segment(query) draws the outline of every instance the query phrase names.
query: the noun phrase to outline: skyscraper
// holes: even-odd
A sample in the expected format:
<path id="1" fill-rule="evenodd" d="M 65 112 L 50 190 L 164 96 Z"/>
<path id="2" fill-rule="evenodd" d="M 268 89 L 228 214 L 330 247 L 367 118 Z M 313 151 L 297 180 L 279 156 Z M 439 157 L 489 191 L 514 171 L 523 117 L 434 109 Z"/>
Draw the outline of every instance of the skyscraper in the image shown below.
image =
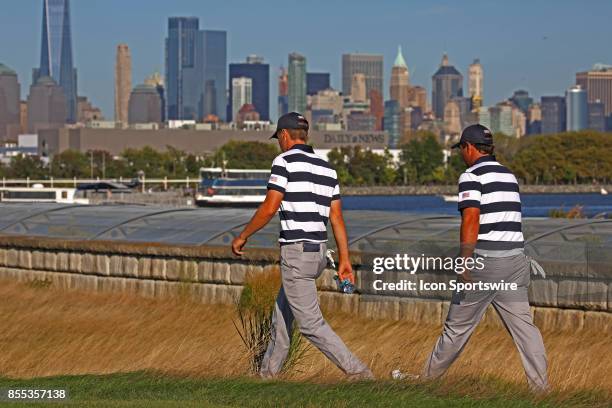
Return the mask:
<path id="1" fill-rule="evenodd" d="M 384 110 L 383 129 L 388 133 L 389 137 L 389 147 L 393 148 L 397 147 L 400 141 L 401 132 L 400 129 L 400 112 L 399 103 L 395 100 L 389 100 L 384 102 Z"/>
<path id="2" fill-rule="evenodd" d="M 461 113 L 459 105 L 456 100 L 452 99 L 446 104 L 444 111 L 444 116 L 445 130 L 447 134 L 452 135 L 458 135 L 461 131 L 462 128 L 461 123 Z"/>
<path id="3" fill-rule="evenodd" d="M 35 84 L 32 84 L 28 98 L 28 131 L 31 133 L 37 133 L 39 129 L 62 128 L 66 122 L 67 114 L 67 99 L 64 91 L 51 77 L 45 76 L 41 76 Z"/>
<path id="4" fill-rule="evenodd" d="M 199 21 L 197 17 L 170 17 L 168 21 L 168 36 L 165 41 L 166 47 L 166 75 L 167 105 L 167 116 L 168 120 L 198 119 L 198 108 L 201 101 L 203 88 L 202 83 L 203 76 L 202 67 L 197 65 Z"/>
<path id="5" fill-rule="evenodd" d="M 247 57 L 246 63 L 231 63 L 229 66 L 229 76 L 230 84 L 229 88 L 228 115 L 227 121 L 234 121 L 235 119 L 232 113 L 233 99 L 233 92 L 231 82 L 234 78 L 241 77 L 250 78 L 252 82 L 252 103 L 259 114 L 261 120 L 265 121 L 270 120 L 269 109 L 269 96 L 270 92 L 269 75 L 269 65 L 263 62 L 263 58 L 252 55 Z"/>
<path id="6" fill-rule="evenodd" d="M 605 108 L 604 104 L 600 101 L 597 101 L 588 103 L 588 117 L 589 115 L 588 124 L 588 129 L 596 130 L 602 132 L 606 130 L 605 115 Z"/>
<path id="7" fill-rule="evenodd" d="M 605 116 L 612 116 L 612 66 L 608 66 L 596 64 L 591 71 L 576 73 L 576 84 L 580 86 L 587 91 L 588 102 L 594 102 L 597 100 L 601 101 L 605 107 Z"/>
<path id="8" fill-rule="evenodd" d="M 350 94 L 352 98 L 353 102 L 366 102 L 367 97 L 366 90 L 366 82 L 365 75 L 361 73 L 355 73 L 353 77 L 351 85 L 351 90 Z"/>
<path id="9" fill-rule="evenodd" d="M 198 17 L 171 17 L 168 21 L 168 36 L 165 41 L 166 45 L 166 83 L 168 119 L 175 120 L 189 119 L 199 120 L 210 114 L 218 116 L 221 120 L 225 120 L 226 114 L 226 31 L 200 30 Z"/>
<path id="10" fill-rule="evenodd" d="M 15 71 L 0 63 L 0 141 L 9 140 L 16 140 L 20 130 L 20 85 Z"/>
<path id="11" fill-rule="evenodd" d="M 383 130 L 384 108 L 384 102 L 382 96 L 377 90 L 373 89 L 369 91 L 368 97 L 370 101 L 370 112 L 376 119 L 375 130 Z"/>
<path id="12" fill-rule="evenodd" d="M 425 88 L 421 86 L 410 86 L 410 96 L 411 106 L 415 107 L 419 107 L 421 113 L 425 113 L 427 110 L 427 92 Z"/>
<path id="13" fill-rule="evenodd" d="M 527 115 L 526 133 L 530 135 L 535 134 L 540 134 L 541 132 L 542 115 L 541 108 L 540 104 L 535 103 L 530 105 L 528 110 Z"/>
<path id="14" fill-rule="evenodd" d="M 432 77 L 432 109 L 436 118 L 443 118 L 445 106 L 451 98 L 458 96 L 463 96 L 463 77 L 455 67 L 449 64 L 448 56 L 444 54 L 439 68 Z"/>
<path id="15" fill-rule="evenodd" d="M 287 69 L 281 66 L 279 71 L 278 82 L 278 115 L 279 117 L 287 113 L 288 113 L 288 76 Z"/>
<path id="16" fill-rule="evenodd" d="M 564 97 L 560 96 L 543 96 L 541 99 L 541 112 L 542 116 L 541 131 L 544 134 L 565 132 L 566 128 L 566 102 Z"/>
<path id="17" fill-rule="evenodd" d="M 40 68 L 34 69 L 32 83 L 36 84 L 41 77 L 52 77 L 65 93 L 67 105 L 67 122 L 74 123 L 77 119 L 77 73 L 73 65 L 69 0 L 43 0 L 42 38 Z"/>
<path id="18" fill-rule="evenodd" d="M 236 77 L 232 79 L 231 93 L 232 95 L 232 117 L 235 122 L 237 114 L 244 105 L 248 104 L 252 104 L 252 96 L 253 82 L 251 78 L 245 77 Z"/>
<path id="19" fill-rule="evenodd" d="M 524 90 L 516 90 L 512 96 L 509 100 L 516 106 L 524 113 L 527 114 L 529 109 L 529 106 L 533 104 L 533 98 L 530 97 L 528 91 Z"/>
<path id="20" fill-rule="evenodd" d="M 23 134 L 27 133 L 28 129 L 28 108 L 27 101 L 20 101 L 20 113 L 19 117 L 20 125 L 20 133 Z"/>
<path id="21" fill-rule="evenodd" d="M 589 128 L 588 127 L 588 107 L 586 90 L 577 85 L 568 89 L 566 92 L 566 101 L 567 105 L 566 114 L 566 119 L 567 131 L 577 131 Z"/>
<path id="22" fill-rule="evenodd" d="M 305 113 L 307 104 L 306 91 L 306 58 L 300 54 L 296 53 L 292 53 L 289 55 L 288 76 L 288 110 L 291 112 Z"/>
<path id="23" fill-rule="evenodd" d="M 129 98 L 128 120 L 130 124 L 147 123 L 160 123 L 162 119 L 161 116 L 161 98 L 155 86 L 151 85 L 141 84 L 134 88 Z"/>
<path id="24" fill-rule="evenodd" d="M 469 67 L 469 83 L 468 87 L 469 91 L 469 96 L 471 100 L 473 109 L 477 109 L 483 105 L 483 86 L 484 78 L 483 69 L 479 59 L 475 59 Z"/>
<path id="25" fill-rule="evenodd" d="M 478 115 L 478 123 L 492 130 L 492 121 L 490 109 L 491 108 L 482 106 L 476 110 Z"/>
<path id="26" fill-rule="evenodd" d="M 307 95 L 311 96 L 316 95 L 320 91 L 325 90 L 330 88 L 330 73 L 316 73 L 310 72 L 306 74 L 307 88 Z"/>
<path id="27" fill-rule="evenodd" d="M 473 118 L 474 115 L 471 115 L 473 109 L 472 104 L 472 99 L 468 97 L 454 97 L 450 100 L 456 103 L 459 109 L 460 125 L 461 128 L 468 126 Z"/>
<path id="28" fill-rule="evenodd" d="M 115 121 L 120 122 L 124 124 L 128 124 L 128 105 L 132 86 L 131 69 L 131 58 L 130 51 L 127 44 L 118 44 L 116 54 L 115 77 Z"/>
<path id="29" fill-rule="evenodd" d="M 226 94 L 227 74 L 227 35 L 225 31 L 215 30 L 204 30 L 199 33 L 201 44 L 202 56 L 203 82 L 204 86 L 203 99 L 199 112 L 201 118 L 210 115 L 217 115 L 221 121 L 226 121 L 226 113 L 227 99 Z"/>
<path id="30" fill-rule="evenodd" d="M 145 78 L 144 84 L 147 85 L 154 86 L 160 98 L 161 106 L 160 104 L 161 109 L 160 113 L 161 121 L 159 122 L 165 122 L 166 118 L 166 100 L 164 82 L 162 77 L 159 72 L 156 72 Z"/>
<path id="31" fill-rule="evenodd" d="M 346 96 L 350 94 L 353 75 L 356 73 L 361 73 L 365 75 L 366 83 L 366 94 L 369 94 L 372 89 L 376 90 L 381 95 L 383 95 L 383 56 L 370 54 L 342 54 L 342 93 Z"/>
<path id="32" fill-rule="evenodd" d="M 398 53 L 392 68 L 390 84 L 390 100 L 397 100 L 401 109 L 406 108 L 410 105 L 410 97 L 411 95 L 410 90 L 409 73 L 407 65 L 403 57 L 401 47 L 398 47 Z"/>
<path id="33" fill-rule="evenodd" d="M 502 133 L 508 136 L 521 137 L 526 133 L 526 117 L 524 113 L 510 102 L 506 101 L 491 107 L 481 107 L 477 109 L 477 119 L 479 123 L 489 128 L 494 133 Z"/>
<path id="34" fill-rule="evenodd" d="M 104 120 L 101 110 L 90 102 L 87 97 L 83 96 L 78 96 L 78 123 L 89 123 L 93 121 L 99 121 Z"/>

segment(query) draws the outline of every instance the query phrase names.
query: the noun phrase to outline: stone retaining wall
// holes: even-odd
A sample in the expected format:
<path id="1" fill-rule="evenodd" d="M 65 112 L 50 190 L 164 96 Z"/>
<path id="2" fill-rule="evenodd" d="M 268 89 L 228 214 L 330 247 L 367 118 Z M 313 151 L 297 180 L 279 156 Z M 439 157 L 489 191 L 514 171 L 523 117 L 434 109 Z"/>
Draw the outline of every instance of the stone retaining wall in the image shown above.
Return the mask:
<path id="1" fill-rule="evenodd" d="M 74 289 L 136 294 L 147 297 L 182 297 L 203 303 L 232 304 L 240 294 L 247 273 L 264 273 L 277 268 L 277 250 L 249 250 L 244 259 L 235 259 L 226 248 L 210 247 L 188 247 L 93 241 L 68 241 L 45 238 L 0 237 L 0 278 L 27 282 L 46 281 L 55 287 L 67 290 Z M 333 278 L 333 270 L 325 270 L 318 282 L 321 304 L 328 310 L 355 313 L 367 318 L 401 320 L 434 324 L 442 324 L 448 310 L 448 293 L 429 294 L 431 298 L 424 298 L 423 294 L 415 293 L 413 298 L 390 292 L 375 292 L 366 288 L 366 270 L 356 267 L 357 287 L 364 287 L 360 295 L 345 295 L 337 292 Z M 544 330 L 574 330 L 584 328 L 612 330 L 612 285 L 607 283 L 605 300 L 594 305 L 577 303 L 573 295 L 570 302 L 565 302 L 563 295 L 580 290 L 581 282 L 555 279 L 534 280 L 530 291 L 535 319 L 537 325 Z M 492 309 L 485 314 L 484 323 L 502 326 Z M 358 253 L 351 261 L 358 266 L 360 261 Z"/>

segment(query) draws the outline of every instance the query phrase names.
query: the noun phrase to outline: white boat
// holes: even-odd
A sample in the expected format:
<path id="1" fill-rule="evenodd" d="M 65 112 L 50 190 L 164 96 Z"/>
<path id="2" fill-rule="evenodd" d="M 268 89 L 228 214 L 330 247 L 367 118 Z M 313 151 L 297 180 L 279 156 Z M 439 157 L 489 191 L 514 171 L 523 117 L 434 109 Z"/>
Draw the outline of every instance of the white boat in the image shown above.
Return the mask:
<path id="1" fill-rule="evenodd" d="M 15 203 L 51 203 L 74 204 L 89 204 L 89 200 L 85 198 L 75 198 L 77 190 L 74 188 L 46 188 L 40 184 L 36 184 L 31 187 L 10 187 L 0 188 L 0 202 Z"/>
<path id="2" fill-rule="evenodd" d="M 445 202 L 458 202 L 458 196 L 456 195 L 443 195 L 441 196 Z"/>
<path id="3" fill-rule="evenodd" d="M 601 195 L 608 195 L 608 191 L 605 188 L 601 187 L 600 192 Z"/>
<path id="4" fill-rule="evenodd" d="M 264 201 L 267 191 L 267 184 L 270 173 L 270 170 L 252 170 L 230 169 L 224 170 L 217 168 L 206 168 L 201 170 L 202 179 L 195 201 L 198 206 L 229 206 L 233 207 L 246 206 L 257 206 Z"/>

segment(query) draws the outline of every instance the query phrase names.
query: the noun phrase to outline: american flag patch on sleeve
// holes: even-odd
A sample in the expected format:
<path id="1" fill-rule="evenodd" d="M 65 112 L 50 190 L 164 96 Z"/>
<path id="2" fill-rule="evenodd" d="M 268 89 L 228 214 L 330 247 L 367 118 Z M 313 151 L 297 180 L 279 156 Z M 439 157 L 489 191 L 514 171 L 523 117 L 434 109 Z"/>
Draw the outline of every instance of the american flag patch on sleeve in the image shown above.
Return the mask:
<path id="1" fill-rule="evenodd" d="M 470 195 L 469 192 L 463 192 L 461 195 L 461 197 L 462 199 L 469 198 Z"/>
<path id="2" fill-rule="evenodd" d="M 272 182 L 277 182 L 277 176 L 273 175 L 271 175 L 269 181 Z"/>

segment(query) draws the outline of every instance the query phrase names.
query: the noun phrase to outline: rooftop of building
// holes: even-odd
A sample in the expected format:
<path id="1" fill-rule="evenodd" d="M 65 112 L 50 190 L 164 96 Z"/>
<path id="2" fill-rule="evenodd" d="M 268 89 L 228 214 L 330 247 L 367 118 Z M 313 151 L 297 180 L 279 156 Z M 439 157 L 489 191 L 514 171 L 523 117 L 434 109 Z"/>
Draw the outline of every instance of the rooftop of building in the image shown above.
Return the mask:
<path id="1" fill-rule="evenodd" d="M 398 46 L 398 52 L 395 60 L 393 66 L 396 67 L 406 67 L 407 69 L 407 65 L 403 56 L 401 46 Z"/>
<path id="2" fill-rule="evenodd" d="M 36 86 L 37 85 L 54 86 L 58 84 L 56 82 L 52 77 L 48 76 L 40 76 L 36 82 Z"/>
<path id="3" fill-rule="evenodd" d="M 135 87 L 134 88 L 132 92 L 135 93 L 146 93 L 157 94 L 157 90 L 155 86 L 148 84 L 140 84 Z"/>
<path id="4" fill-rule="evenodd" d="M 12 69 L 6 65 L 0 63 L 0 75 L 6 75 L 17 76 L 16 72 Z"/>
<path id="5" fill-rule="evenodd" d="M 461 74 L 455 67 L 451 65 L 446 65 L 448 66 L 440 66 L 433 76 L 436 77 L 436 76 L 449 75 L 454 75 L 461 76 Z"/>
<path id="6" fill-rule="evenodd" d="M 448 55 L 444 52 L 439 69 L 434 73 L 433 77 L 445 75 L 456 75 L 461 76 L 461 73 L 452 65 L 450 65 Z"/>

